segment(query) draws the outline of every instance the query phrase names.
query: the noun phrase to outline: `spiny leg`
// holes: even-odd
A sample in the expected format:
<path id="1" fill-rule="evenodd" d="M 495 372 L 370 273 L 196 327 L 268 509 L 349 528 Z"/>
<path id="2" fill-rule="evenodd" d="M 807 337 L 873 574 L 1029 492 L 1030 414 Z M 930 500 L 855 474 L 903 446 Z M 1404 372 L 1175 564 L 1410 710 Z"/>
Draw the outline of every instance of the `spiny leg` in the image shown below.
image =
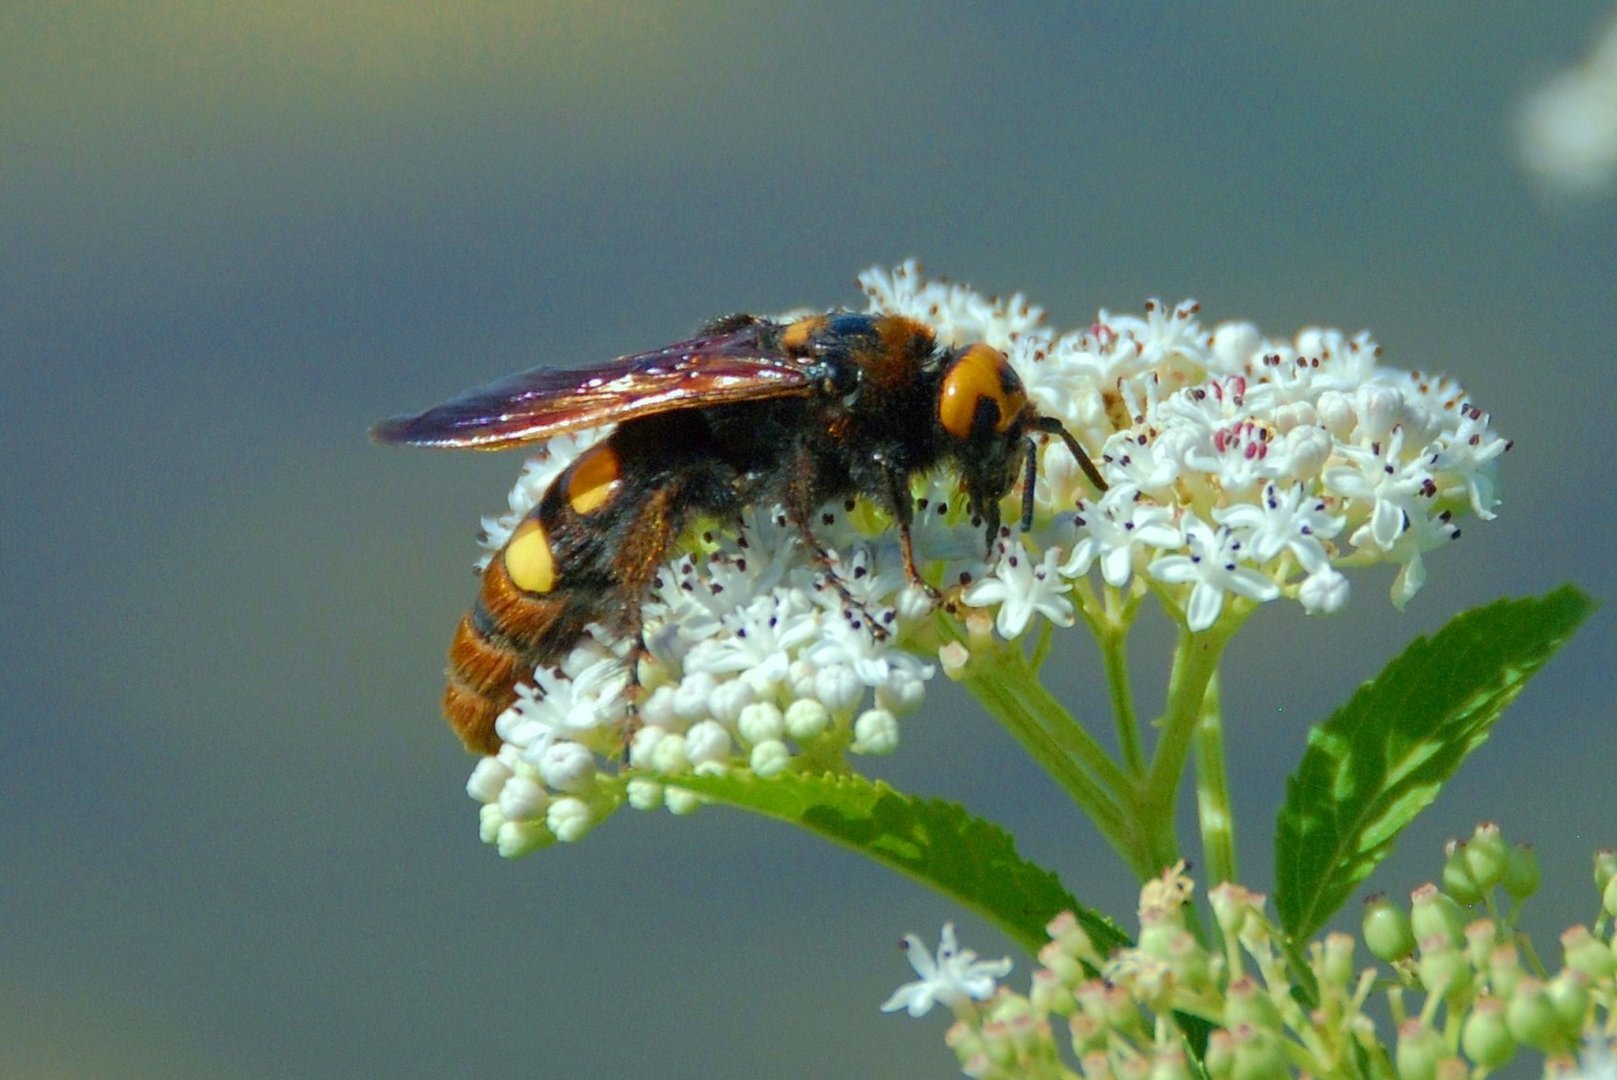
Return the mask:
<path id="1" fill-rule="evenodd" d="M 613 566 L 619 574 L 623 607 L 622 614 L 613 621 L 613 627 L 630 645 L 624 658 L 627 678 L 626 695 L 628 711 L 623 730 L 620 760 L 622 768 L 629 766 L 631 742 L 640 727 L 638 708 L 642 689 L 639 672 L 639 663 L 652 654 L 644 639 L 643 599 L 665 557 L 674 537 L 674 513 L 680 493 L 670 486 L 653 494 L 635 516 Z"/>
<path id="2" fill-rule="evenodd" d="M 785 507 L 788 519 L 796 529 L 812 561 L 825 575 L 849 615 L 857 612 L 876 640 L 885 640 L 888 635 L 887 629 L 871 616 L 864 603 L 854 596 L 843 579 L 830 553 L 819 541 L 813 530 L 811 518 L 814 510 L 814 497 L 807 483 L 812 470 L 806 467 L 795 468 L 786 490 Z"/>
<path id="3" fill-rule="evenodd" d="M 934 606 L 942 603 L 943 598 L 940 592 L 922 577 L 916 559 L 912 534 L 914 507 L 907 476 L 896 470 L 889 471 L 889 503 L 896 522 L 906 577 L 909 584 L 922 590 Z"/>

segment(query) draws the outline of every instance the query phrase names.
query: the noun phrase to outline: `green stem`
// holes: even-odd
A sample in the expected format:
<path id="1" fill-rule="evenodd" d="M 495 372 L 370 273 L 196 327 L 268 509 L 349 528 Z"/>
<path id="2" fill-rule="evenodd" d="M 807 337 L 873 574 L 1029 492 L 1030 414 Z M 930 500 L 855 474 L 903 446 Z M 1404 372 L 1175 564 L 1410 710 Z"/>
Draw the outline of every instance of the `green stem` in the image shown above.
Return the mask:
<path id="1" fill-rule="evenodd" d="M 964 686 L 1014 736 L 1070 796 L 1138 875 L 1147 876 L 1155 870 L 1142 860 L 1135 815 L 1130 812 L 1134 783 L 1035 676 L 1022 652 L 1012 647 L 977 641 L 973 661 L 960 680 Z"/>
<path id="2" fill-rule="evenodd" d="M 1040 671 L 1050 652 L 1053 645 L 1055 624 L 1045 620 L 1041 620 L 1041 624 L 1029 663 L 1031 670 L 1036 673 Z"/>
<path id="3" fill-rule="evenodd" d="M 1238 880 L 1234 817 L 1232 813 L 1222 727 L 1219 681 L 1216 669 L 1208 684 L 1196 726 L 1195 749 L 1198 818 L 1200 826 L 1203 854 L 1207 865 L 1206 884 L 1210 886 Z"/>
<path id="4" fill-rule="evenodd" d="M 1097 639 L 1101 652 L 1113 708 L 1115 727 L 1124 764 L 1129 772 L 1138 779 L 1144 777 L 1146 768 L 1144 751 L 1128 667 L 1127 640 L 1139 603 L 1137 595 L 1125 597 L 1109 585 L 1106 590 L 1104 617 L 1090 619 L 1089 623 Z"/>
<path id="5" fill-rule="evenodd" d="M 1194 633 L 1181 629 L 1175 649 L 1161 731 L 1147 778 L 1139 797 L 1140 827 L 1153 865 L 1152 874 L 1180 858 L 1174 831 L 1174 805 L 1199 722 L 1209 683 L 1215 675 L 1224 643 L 1240 621 L 1226 617 L 1205 631 Z"/>

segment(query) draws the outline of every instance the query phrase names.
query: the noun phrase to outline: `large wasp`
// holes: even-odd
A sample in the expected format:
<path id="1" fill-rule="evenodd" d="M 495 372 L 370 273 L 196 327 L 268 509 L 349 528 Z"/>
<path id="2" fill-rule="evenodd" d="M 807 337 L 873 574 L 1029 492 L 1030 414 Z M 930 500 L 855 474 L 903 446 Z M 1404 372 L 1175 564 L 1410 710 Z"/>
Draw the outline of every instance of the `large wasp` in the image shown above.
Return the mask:
<path id="1" fill-rule="evenodd" d="M 811 526 L 821 504 L 863 494 L 893 516 L 909 581 L 922 585 L 911 539 L 912 475 L 941 467 L 957 469 L 970 508 L 992 542 L 1000 529 L 1000 503 L 1023 474 L 1023 525 L 1031 521 L 1036 433 L 1060 436 L 1097 490 L 1106 486 L 1094 464 L 1058 420 L 1038 414 L 1003 353 L 982 343 L 948 348 L 916 320 L 891 315 L 834 313 L 783 321 L 741 314 L 716 320 L 691 339 L 580 370 L 536 368 L 466 392 L 423 413 L 383 420 L 371 432 L 382 443 L 498 450 L 609 423 L 617 426 L 563 471 L 486 567 L 478 599 L 457 627 L 450 649 L 443 711 L 470 751 L 492 753 L 500 746 L 494 720 L 515 698 L 514 688 L 538 667 L 558 664 L 593 622 L 639 644 L 642 602 L 658 568 L 685 527 L 698 517 L 734 518 L 747 505 L 778 503 L 815 557 L 830 567 Z"/>

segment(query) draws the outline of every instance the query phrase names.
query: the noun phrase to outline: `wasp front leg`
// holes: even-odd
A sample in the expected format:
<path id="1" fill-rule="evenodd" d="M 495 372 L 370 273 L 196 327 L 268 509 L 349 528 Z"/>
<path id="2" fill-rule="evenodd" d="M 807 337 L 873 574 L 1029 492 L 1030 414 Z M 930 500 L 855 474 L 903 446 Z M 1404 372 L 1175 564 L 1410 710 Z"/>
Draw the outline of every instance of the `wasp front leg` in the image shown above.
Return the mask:
<path id="1" fill-rule="evenodd" d="M 943 600 L 942 594 L 921 576 L 916 559 L 912 534 L 914 503 L 907 476 L 896 470 L 889 472 L 889 504 L 895 520 L 906 577 L 910 585 L 923 591 L 934 606 L 941 604 Z"/>

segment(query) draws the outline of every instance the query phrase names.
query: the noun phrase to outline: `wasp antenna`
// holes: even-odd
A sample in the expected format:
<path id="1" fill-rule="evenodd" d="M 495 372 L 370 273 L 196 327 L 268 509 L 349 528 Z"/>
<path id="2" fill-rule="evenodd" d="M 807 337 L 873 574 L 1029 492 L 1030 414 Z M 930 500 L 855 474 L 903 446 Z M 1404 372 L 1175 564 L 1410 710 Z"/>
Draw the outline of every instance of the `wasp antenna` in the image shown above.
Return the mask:
<path id="1" fill-rule="evenodd" d="M 1060 436 L 1086 475 L 1098 492 L 1104 493 L 1109 487 L 1092 461 L 1074 437 L 1056 417 L 1040 416 L 1034 422 L 1033 427 L 1039 431 Z"/>
<path id="2" fill-rule="evenodd" d="M 1031 437 L 1025 440 L 1025 465 L 1022 498 L 1021 528 L 1024 533 L 1031 529 L 1033 519 L 1037 461 L 1037 445 Z"/>

